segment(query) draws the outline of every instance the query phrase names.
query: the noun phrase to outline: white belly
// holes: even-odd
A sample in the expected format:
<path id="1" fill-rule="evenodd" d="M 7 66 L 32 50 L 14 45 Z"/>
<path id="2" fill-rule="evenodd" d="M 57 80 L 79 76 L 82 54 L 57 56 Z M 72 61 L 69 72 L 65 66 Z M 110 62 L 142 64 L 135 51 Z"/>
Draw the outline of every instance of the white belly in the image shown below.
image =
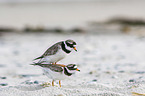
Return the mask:
<path id="1" fill-rule="evenodd" d="M 56 72 L 51 70 L 47 68 L 43 68 L 43 70 L 46 76 L 51 79 L 56 80 L 62 80 L 66 78 L 68 77 L 64 74 L 64 72 L 59 73 L 61 72 Z"/>
<path id="2" fill-rule="evenodd" d="M 48 63 L 54 63 L 59 61 L 64 58 L 65 58 L 66 54 L 61 48 L 57 53 L 53 55 L 47 56 L 41 60 L 41 62 L 44 61 Z"/>

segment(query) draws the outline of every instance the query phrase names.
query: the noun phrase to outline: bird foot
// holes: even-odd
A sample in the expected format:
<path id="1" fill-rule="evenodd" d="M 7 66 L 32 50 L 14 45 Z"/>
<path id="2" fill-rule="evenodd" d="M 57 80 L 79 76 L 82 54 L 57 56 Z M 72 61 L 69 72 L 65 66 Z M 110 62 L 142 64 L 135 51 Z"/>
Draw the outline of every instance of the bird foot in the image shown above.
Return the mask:
<path id="1" fill-rule="evenodd" d="M 55 65 L 57 63 L 52 63 L 52 65 Z"/>
<path id="2" fill-rule="evenodd" d="M 46 87 L 50 87 L 52 85 L 48 82 L 46 82 L 40 85 L 45 88 Z"/>

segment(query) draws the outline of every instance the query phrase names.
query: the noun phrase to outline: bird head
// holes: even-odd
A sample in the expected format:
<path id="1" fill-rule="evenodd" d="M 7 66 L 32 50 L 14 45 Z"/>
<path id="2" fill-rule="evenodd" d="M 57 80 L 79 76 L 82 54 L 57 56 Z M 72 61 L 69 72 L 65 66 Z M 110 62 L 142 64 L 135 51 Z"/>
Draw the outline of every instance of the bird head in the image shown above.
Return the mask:
<path id="1" fill-rule="evenodd" d="M 65 41 L 66 45 L 71 48 L 72 48 L 76 51 L 77 51 L 76 46 L 76 42 L 70 39 L 69 39 Z"/>
<path id="2" fill-rule="evenodd" d="M 76 71 L 80 71 L 75 64 L 69 64 L 66 66 L 68 70 L 72 73 Z"/>

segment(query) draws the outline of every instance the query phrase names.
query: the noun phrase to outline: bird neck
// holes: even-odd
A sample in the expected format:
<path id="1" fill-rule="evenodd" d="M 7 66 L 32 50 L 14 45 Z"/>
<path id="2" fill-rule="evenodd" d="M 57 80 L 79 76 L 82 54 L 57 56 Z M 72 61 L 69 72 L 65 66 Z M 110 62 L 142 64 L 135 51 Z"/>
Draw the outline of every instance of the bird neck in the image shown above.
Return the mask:
<path id="1" fill-rule="evenodd" d="M 64 74 L 68 76 L 71 76 L 72 74 L 73 73 L 69 73 L 67 68 L 65 66 L 64 69 Z"/>
<path id="2" fill-rule="evenodd" d="M 63 41 L 61 45 L 63 51 L 67 53 L 68 53 L 72 52 L 66 48 L 67 46 L 64 41 Z"/>

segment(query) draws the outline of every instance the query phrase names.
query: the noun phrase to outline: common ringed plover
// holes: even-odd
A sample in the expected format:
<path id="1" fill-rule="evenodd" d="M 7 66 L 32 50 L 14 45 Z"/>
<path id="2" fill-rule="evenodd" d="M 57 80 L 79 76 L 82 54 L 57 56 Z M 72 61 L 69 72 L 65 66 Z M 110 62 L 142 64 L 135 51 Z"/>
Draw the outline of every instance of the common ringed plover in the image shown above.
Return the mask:
<path id="1" fill-rule="evenodd" d="M 66 54 L 69 54 L 72 50 L 73 48 L 76 52 L 77 51 L 76 47 L 74 46 L 76 46 L 76 42 L 70 39 L 67 39 L 69 40 L 59 42 L 53 45 L 44 52 L 44 54 L 39 57 L 33 60 L 35 60 L 40 59 L 38 63 L 43 63 L 43 62 L 55 64 L 62 59 L 65 58 Z"/>
<path id="2" fill-rule="evenodd" d="M 60 65 L 58 64 L 53 65 L 55 64 L 46 64 L 36 63 L 34 64 L 30 64 L 32 65 L 36 65 L 41 66 L 42 70 L 43 70 L 45 75 L 49 78 L 53 80 L 52 82 L 52 86 L 54 86 L 54 82 L 55 80 L 59 80 L 59 85 L 61 88 L 61 80 L 62 80 L 68 77 L 69 76 L 70 76 L 76 72 L 76 71 L 80 71 L 75 64 L 72 64 L 64 65 L 63 68 L 61 63 Z"/>

